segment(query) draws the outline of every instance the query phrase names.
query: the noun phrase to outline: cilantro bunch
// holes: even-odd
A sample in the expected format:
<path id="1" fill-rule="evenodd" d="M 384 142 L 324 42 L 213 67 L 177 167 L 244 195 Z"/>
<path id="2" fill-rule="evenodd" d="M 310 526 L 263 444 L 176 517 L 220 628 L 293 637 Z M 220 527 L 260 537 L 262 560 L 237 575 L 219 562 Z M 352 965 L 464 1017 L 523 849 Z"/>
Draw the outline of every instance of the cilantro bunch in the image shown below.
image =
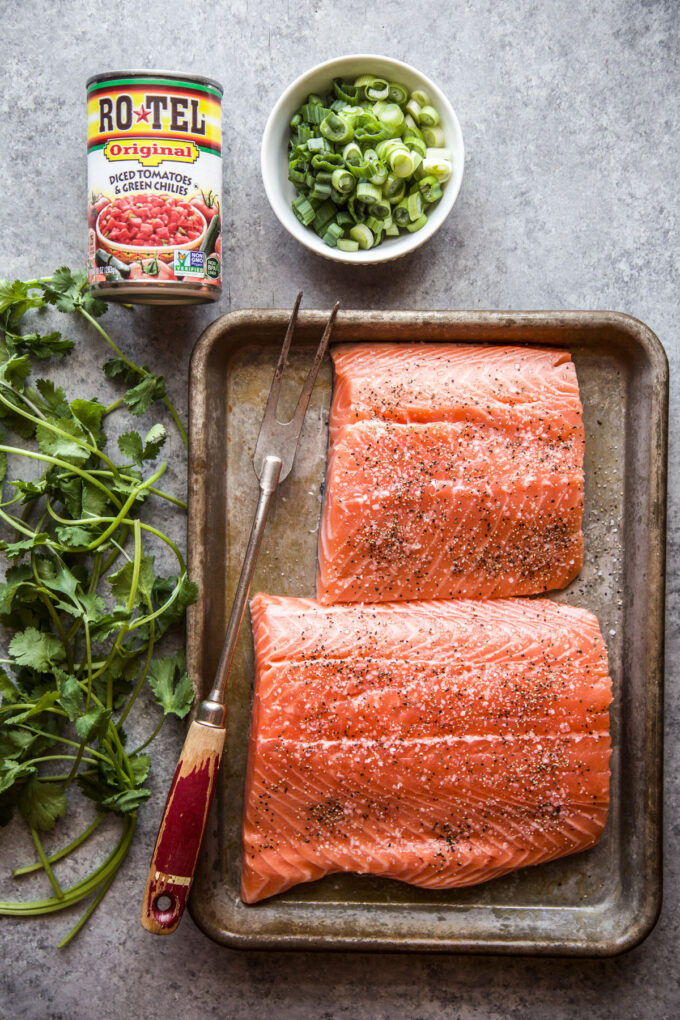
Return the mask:
<path id="1" fill-rule="evenodd" d="M 186 445 L 186 434 L 161 378 L 126 357 L 97 320 L 107 307 L 88 293 L 85 274 L 61 268 L 50 278 L 21 282 L 0 281 L 0 483 L 0 548 L 11 563 L 0 587 L 0 619 L 10 637 L 0 665 L 0 825 L 5 825 L 17 810 L 30 829 L 38 860 L 14 872 L 15 876 L 44 870 L 53 895 L 34 902 L 0 902 L 0 914 L 26 916 L 53 912 L 90 898 L 86 913 L 60 945 L 65 945 L 81 928 L 109 888 L 134 836 L 138 808 L 150 795 L 144 784 L 151 764 L 144 748 L 155 738 L 168 714 L 185 717 L 194 698 L 183 655 L 159 656 L 156 648 L 167 631 L 183 621 L 187 606 L 197 599 L 197 587 L 188 579 L 184 559 L 172 539 L 148 520 L 147 505 L 169 502 L 185 509 L 187 504 L 157 486 L 168 465 L 157 460 L 166 439 L 165 425 L 156 423 L 144 435 L 132 428 L 118 439 L 118 454 L 106 451 L 106 423 L 119 408 L 140 417 L 157 401 L 164 402 Z M 22 332 L 24 317 L 48 305 L 86 319 L 116 352 L 103 368 L 108 378 L 125 383 L 125 393 L 108 406 L 83 396 L 69 400 L 64 390 L 48 378 L 31 379 L 36 363 L 67 356 L 75 345 L 59 333 Z M 62 889 L 52 865 L 78 849 L 110 813 L 121 818 L 119 842 L 86 879 Z M 97 814 L 91 825 L 56 853 L 48 857 L 40 836 L 66 814 L 69 789 L 75 787 L 94 802 Z M 125 726 L 139 693 L 148 685 L 162 710 L 155 731 L 138 747 L 129 747 Z M 176 572 L 169 576 L 158 574 L 149 543 L 165 544 L 176 558 Z"/>

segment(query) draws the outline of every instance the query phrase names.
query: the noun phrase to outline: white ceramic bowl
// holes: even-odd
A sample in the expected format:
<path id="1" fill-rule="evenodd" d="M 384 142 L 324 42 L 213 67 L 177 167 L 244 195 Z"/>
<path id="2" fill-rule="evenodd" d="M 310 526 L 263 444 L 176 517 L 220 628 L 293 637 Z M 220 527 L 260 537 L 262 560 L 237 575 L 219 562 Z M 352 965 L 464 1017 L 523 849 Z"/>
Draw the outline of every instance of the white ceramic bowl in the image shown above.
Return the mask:
<path id="1" fill-rule="evenodd" d="M 261 168 L 265 190 L 272 208 L 282 225 L 303 245 L 327 259 L 350 264 L 371 265 L 399 258 L 421 246 L 440 228 L 455 203 L 462 182 L 464 159 L 463 137 L 456 114 L 442 91 L 426 76 L 411 66 L 395 59 L 369 54 L 358 54 L 341 57 L 319 64 L 295 80 L 283 93 L 270 113 L 263 135 L 261 153 Z M 294 185 L 287 180 L 288 164 L 289 120 L 310 93 L 324 94 L 331 90 L 333 79 L 338 77 L 350 80 L 364 73 L 372 73 L 403 84 L 410 90 L 423 89 L 429 93 L 432 103 L 439 112 L 447 146 L 452 152 L 453 174 L 444 186 L 442 198 L 428 210 L 428 222 L 421 230 L 386 239 L 374 249 L 344 252 L 326 245 L 311 228 L 304 226 L 296 217 L 291 207 L 295 194 Z"/>

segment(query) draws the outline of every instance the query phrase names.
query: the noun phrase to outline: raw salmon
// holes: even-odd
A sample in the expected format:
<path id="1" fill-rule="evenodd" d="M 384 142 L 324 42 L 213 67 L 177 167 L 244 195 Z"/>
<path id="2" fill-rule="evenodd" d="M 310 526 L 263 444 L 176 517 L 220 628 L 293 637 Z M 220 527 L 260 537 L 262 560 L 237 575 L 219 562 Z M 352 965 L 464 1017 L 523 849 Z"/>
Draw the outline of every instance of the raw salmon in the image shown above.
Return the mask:
<path id="1" fill-rule="evenodd" d="M 331 873 L 346 871 L 390 877 L 432 889 L 469 885 L 593 846 L 599 840 L 608 812 L 610 743 L 608 707 L 612 697 L 606 651 L 596 619 L 590 612 L 544 600 L 442 601 L 325 607 L 312 600 L 256 595 L 251 606 L 255 647 L 256 675 L 245 796 L 243 839 L 242 898 L 248 904 Z"/>
<path id="2" fill-rule="evenodd" d="M 368 419 L 409 423 L 470 420 L 500 423 L 533 420 L 545 413 L 558 416 L 578 431 L 581 425 L 581 407 L 575 370 L 569 351 L 554 348 L 456 344 L 359 343 L 336 345 L 332 351 L 334 370 L 334 387 L 330 419 L 331 443 L 342 426 Z"/>
<path id="3" fill-rule="evenodd" d="M 342 345 L 333 352 L 336 376 L 331 414 L 331 442 L 319 539 L 317 595 L 322 603 L 466 597 L 491 598 L 534 594 L 566 586 L 580 571 L 584 557 L 582 536 L 584 431 L 576 374 L 568 352 L 551 349 L 458 345 Z"/>

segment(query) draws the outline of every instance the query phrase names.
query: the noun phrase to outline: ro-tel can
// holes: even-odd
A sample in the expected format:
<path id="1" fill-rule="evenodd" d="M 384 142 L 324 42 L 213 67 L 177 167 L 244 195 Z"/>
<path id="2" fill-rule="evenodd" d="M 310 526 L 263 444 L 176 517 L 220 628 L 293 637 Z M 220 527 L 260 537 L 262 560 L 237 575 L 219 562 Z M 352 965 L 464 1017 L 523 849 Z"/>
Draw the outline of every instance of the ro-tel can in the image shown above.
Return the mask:
<path id="1" fill-rule="evenodd" d="M 214 301 L 220 296 L 222 276 L 221 229 L 221 99 L 223 90 L 219 83 L 206 78 L 158 71 L 121 71 L 96 75 L 87 81 L 89 226 L 88 277 L 94 291 L 107 300 L 152 304 L 181 304 Z"/>

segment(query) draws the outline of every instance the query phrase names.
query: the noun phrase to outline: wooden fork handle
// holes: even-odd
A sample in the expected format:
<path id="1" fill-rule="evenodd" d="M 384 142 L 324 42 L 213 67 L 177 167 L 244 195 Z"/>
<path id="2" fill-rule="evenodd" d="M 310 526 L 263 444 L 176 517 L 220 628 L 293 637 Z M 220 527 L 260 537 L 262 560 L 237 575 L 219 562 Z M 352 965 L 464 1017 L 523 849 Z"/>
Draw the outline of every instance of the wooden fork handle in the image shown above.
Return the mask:
<path id="1" fill-rule="evenodd" d="M 225 739 L 225 729 L 201 724 L 195 721 L 189 728 L 165 806 L 148 874 L 140 922 L 146 930 L 160 935 L 173 933 L 181 921 L 188 898 L 214 792 Z"/>

